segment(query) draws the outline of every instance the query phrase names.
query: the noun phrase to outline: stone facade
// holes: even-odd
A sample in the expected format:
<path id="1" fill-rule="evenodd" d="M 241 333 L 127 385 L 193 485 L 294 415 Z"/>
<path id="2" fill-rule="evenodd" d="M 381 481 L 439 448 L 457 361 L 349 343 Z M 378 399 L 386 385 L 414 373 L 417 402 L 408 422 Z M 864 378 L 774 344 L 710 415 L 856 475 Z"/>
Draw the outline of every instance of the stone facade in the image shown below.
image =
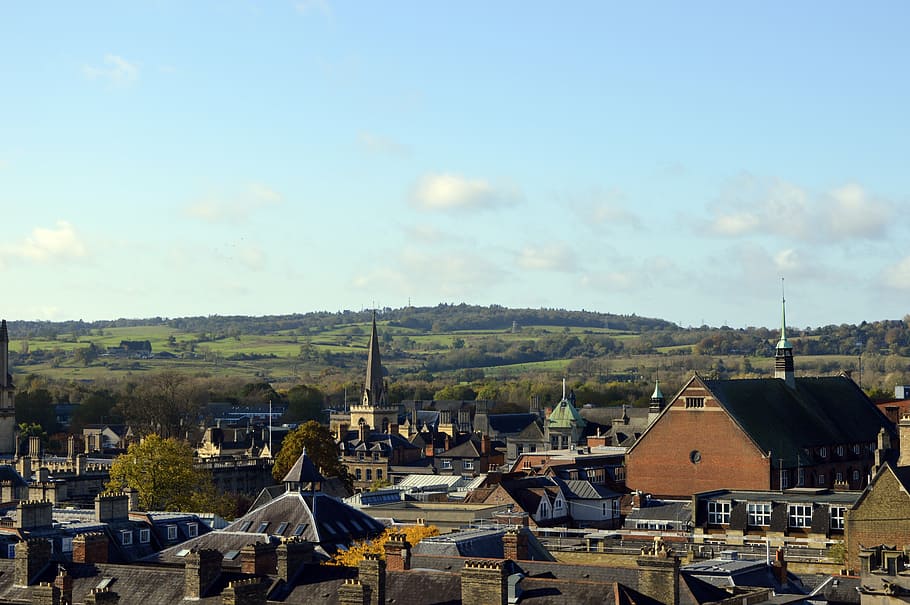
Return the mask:
<path id="1" fill-rule="evenodd" d="M 474 605 L 506 605 L 508 596 L 507 581 L 508 573 L 505 560 L 466 560 L 461 574 L 462 596 L 462 602 Z"/>
<path id="2" fill-rule="evenodd" d="M 908 494 L 908 485 L 910 477 L 910 467 L 895 468 L 886 463 L 879 471 L 854 506 L 846 511 L 845 530 L 847 549 L 846 565 L 850 570 L 860 569 L 860 551 L 863 547 L 870 548 L 884 544 L 892 545 L 901 550 L 910 546 L 910 494 Z"/>

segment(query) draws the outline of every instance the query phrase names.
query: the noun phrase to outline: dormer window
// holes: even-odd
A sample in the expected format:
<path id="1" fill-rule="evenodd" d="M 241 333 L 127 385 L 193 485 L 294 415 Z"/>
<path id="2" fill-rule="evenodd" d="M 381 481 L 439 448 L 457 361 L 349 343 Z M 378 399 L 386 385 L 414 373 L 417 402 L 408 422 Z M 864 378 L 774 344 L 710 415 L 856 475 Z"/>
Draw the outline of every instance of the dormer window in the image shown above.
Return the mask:
<path id="1" fill-rule="evenodd" d="M 176 525 L 167 525 L 167 540 L 176 540 L 178 536 L 178 529 Z"/>
<path id="2" fill-rule="evenodd" d="M 198 524 L 193 522 L 194 523 L 188 523 L 187 528 L 187 533 L 190 538 L 197 537 L 198 535 Z"/>
<path id="3" fill-rule="evenodd" d="M 132 532 L 127 530 L 123 530 L 120 532 L 121 544 L 127 546 L 132 545 L 133 539 Z"/>

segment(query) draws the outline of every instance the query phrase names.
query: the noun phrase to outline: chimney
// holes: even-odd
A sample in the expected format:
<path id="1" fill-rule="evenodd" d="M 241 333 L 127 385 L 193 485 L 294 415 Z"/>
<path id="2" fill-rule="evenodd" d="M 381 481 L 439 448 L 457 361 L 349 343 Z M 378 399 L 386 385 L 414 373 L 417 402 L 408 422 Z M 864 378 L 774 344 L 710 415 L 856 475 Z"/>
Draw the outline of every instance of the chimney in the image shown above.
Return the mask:
<path id="1" fill-rule="evenodd" d="M 139 491 L 135 489 L 131 488 L 127 488 L 125 492 L 128 498 L 128 511 L 136 511 L 140 510 L 139 503 Z"/>
<path id="2" fill-rule="evenodd" d="M 898 467 L 906 466 L 910 466 L 910 416 L 906 415 L 901 418 L 898 424 L 899 432 L 899 458 L 897 464 Z"/>
<path id="3" fill-rule="evenodd" d="M 393 435 L 399 435 L 399 425 L 396 423 L 389 425 L 389 433 Z"/>
<path id="4" fill-rule="evenodd" d="M 282 542 L 277 549 L 277 574 L 278 578 L 290 583 L 305 565 L 313 561 L 314 545 L 310 542 L 297 537 L 293 537 Z"/>
<path id="5" fill-rule="evenodd" d="M 636 559 L 639 570 L 639 592 L 657 600 L 667 605 L 679 605 L 679 575 L 680 559 L 672 554 L 669 549 L 660 538 L 656 536 L 653 547 L 642 548 L 641 556 Z"/>
<path id="6" fill-rule="evenodd" d="M 338 588 L 338 599 L 339 605 L 369 605 L 370 601 L 369 588 L 365 586 L 357 579 L 346 579 L 343 584 Z"/>
<path id="7" fill-rule="evenodd" d="M 36 436 L 29 436 L 28 446 L 29 456 L 35 459 L 40 460 L 41 456 L 41 441 L 40 437 Z"/>
<path id="8" fill-rule="evenodd" d="M 359 425 L 359 438 L 362 442 L 366 442 L 369 436 L 370 432 L 370 427 L 367 423 L 363 423 Z"/>
<path id="9" fill-rule="evenodd" d="M 24 529 L 28 530 L 40 528 L 48 528 L 53 526 L 53 504 L 49 501 L 28 501 L 26 502 L 20 502 L 17 506 L 17 518 L 15 527 L 19 529 Z"/>
<path id="10" fill-rule="evenodd" d="M 70 460 L 74 460 L 77 454 L 76 451 L 76 440 L 75 435 L 69 435 L 67 442 L 67 458 Z"/>
<path id="11" fill-rule="evenodd" d="M 31 458 L 26 455 L 20 457 L 18 461 L 17 467 L 17 471 L 27 483 L 30 481 L 32 476 L 32 471 Z"/>
<path id="12" fill-rule="evenodd" d="M 490 439 L 488 435 L 485 434 L 481 436 L 481 454 L 484 456 L 489 456 L 491 452 L 491 443 Z"/>
<path id="13" fill-rule="evenodd" d="M 277 568 L 277 546 L 273 544 L 258 542 L 253 544 L 249 544 L 243 547 L 240 552 L 242 573 L 263 576 L 275 573 Z"/>
<path id="14" fill-rule="evenodd" d="M 197 600 L 205 596 L 207 592 L 220 576 L 223 556 L 219 551 L 212 549 L 204 549 L 198 550 L 194 549 L 185 556 L 185 598 Z"/>
<path id="15" fill-rule="evenodd" d="M 30 602 L 36 605 L 61 605 L 61 599 L 60 590 L 54 584 L 48 583 L 41 583 L 32 590 L 32 597 Z"/>
<path id="16" fill-rule="evenodd" d="M 504 558 L 516 561 L 525 560 L 529 560 L 528 545 L 529 539 L 527 530 L 520 527 L 515 529 L 510 529 L 505 532 L 502 537 Z"/>
<path id="17" fill-rule="evenodd" d="M 27 586 L 42 573 L 50 563 L 51 553 L 51 543 L 41 537 L 24 541 L 17 544 L 15 550 L 14 575 L 14 586 Z"/>
<path id="18" fill-rule="evenodd" d="M 775 559 L 772 564 L 772 570 L 777 581 L 782 586 L 786 585 L 788 580 L 787 563 L 785 559 L 784 551 L 782 548 L 778 548 L 775 554 Z"/>
<path id="19" fill-rule="evenodd" d="M 367 553 L 358 565 L 359 579 L 365 588 L 369 593 L 365 602 L 371 605 L 384 605 L 386 600 L 386 573 L 387 567 L 386 562 L 378 554 L 372 553 Z"/>
<path id="20" fill-rule="evenodd" d="M 425 450 L 425 456 L 428 457 L 432 458 L 435 454 L 435 450 L 433 441 L 431 439 L 431 442 L 426 445 Z"/>
<path id="21" fill-rule="evenodd" d="M 78 534 L 73 540 L 73 562 L 80 563 L 108 563 L 108 540 L 105 534 L 101 532 L 89 532 Z"/>
<path id="22" fill-rule="evenodd" d="M 258 578 L 252 578 L 230 582 L 222 594 L 222 605 L 267 605 L 266 592 L 267 585 Z"/>
<path id="23" fill-rule="evenodd" d="M 108 587 L 101 589 L 95 588 L 86 596 L 85 605 L 117 605 L 119 602 L 119 595 Z"/>
<path id="24" fill-rule="evenodd" d="M 129 520 L 130 500 L 130 496 L 124 493 L 117 494 L 99 494 L 95 499 L 95 521 L 106 523 L 125 521 Z"/>
<path id="25" fill-rule="evenodd" d="M 53 585 L 60 590 L 60 605 L 73 605 L 73 580 L 72 576 L 69 576 L 65 568 L 61 568 L 59 569 Z"/>
<path id="26" fill-rule="evenodd" d="M 342 423 L 338 424 L 338 440 L 345 440 L 350 427 L 349 423 Z"/>
<path id="27" fill-rule="evenodd" d="M 508 597 L 507 579 L 508 575 L 505 560 L 466 560 L 462 572 L 462 602 L 474 605 L 507 605 Z"/>
<path id="28" fill-rule="evenodd" d="M 411 545 L 407 540 L 406 534 L 402 533 L 394 533 L 389 536 L 388 541 L 384 544 L 386 568 L 390 571 L 404 571 L 411 569 Z"/>

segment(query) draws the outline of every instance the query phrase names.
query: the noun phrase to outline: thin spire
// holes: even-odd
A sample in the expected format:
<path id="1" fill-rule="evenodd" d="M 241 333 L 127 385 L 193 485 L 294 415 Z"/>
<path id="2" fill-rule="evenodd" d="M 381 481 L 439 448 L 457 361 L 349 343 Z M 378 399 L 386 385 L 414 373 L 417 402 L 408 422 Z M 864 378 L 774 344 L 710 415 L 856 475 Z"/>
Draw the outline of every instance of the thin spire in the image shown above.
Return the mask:
<path id="1" fill-rule="evenodd" d="M 372 328 L 370 340 L 366 374 L 364 388 L 364 403 L 375 405 L 382 403 L 382 397 L 384 393 L 384 386 L 376 321 L 376 313 L 374 309 L 372 320 Z"/>
<path id="2" fill-rule="evenodd" d="M 0 320 L 0 342 L 9 342 L 7 323 L 5 319 Z"/>
<path id="3" fill-rule="evenodd" d="M 781 277 L 782 307 L 782 313 L 781 336 L 776 348 L 779 349 L 791 349 L 792 347 L 786 337 L 786 321 L 785 304 L 784 279 L 785 278 Z"/>

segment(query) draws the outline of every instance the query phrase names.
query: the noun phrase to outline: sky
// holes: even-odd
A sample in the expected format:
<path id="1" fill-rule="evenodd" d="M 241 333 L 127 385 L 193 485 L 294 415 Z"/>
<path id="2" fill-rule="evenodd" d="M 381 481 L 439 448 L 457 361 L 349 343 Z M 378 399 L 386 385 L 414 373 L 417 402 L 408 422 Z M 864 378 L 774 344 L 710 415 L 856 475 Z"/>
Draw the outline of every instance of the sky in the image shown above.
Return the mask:
<path id="1" fill-rule="evenodd" d="M 910 153 L 909 3 L 903 2 L 407 2 L 137 0 L 132 2 L 11 2 L 0 4 L 0 318 L 48 320 L 278 314 L 450 303 L 579 309 L 657 317 L 685 325 L 779 326 L 781 278 L 785 279 L 788 325 L 802 327 L 901 318 L 910 311 Z"/>

